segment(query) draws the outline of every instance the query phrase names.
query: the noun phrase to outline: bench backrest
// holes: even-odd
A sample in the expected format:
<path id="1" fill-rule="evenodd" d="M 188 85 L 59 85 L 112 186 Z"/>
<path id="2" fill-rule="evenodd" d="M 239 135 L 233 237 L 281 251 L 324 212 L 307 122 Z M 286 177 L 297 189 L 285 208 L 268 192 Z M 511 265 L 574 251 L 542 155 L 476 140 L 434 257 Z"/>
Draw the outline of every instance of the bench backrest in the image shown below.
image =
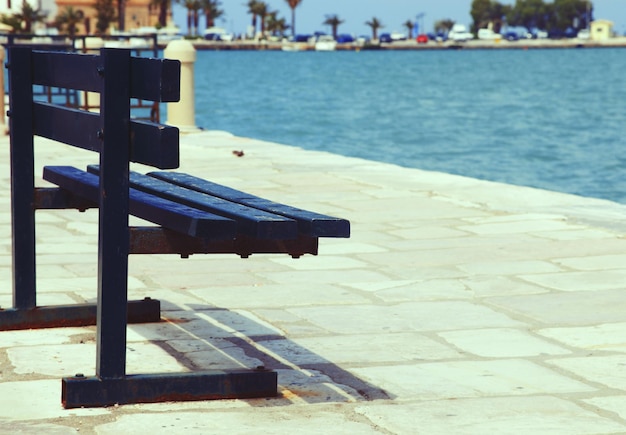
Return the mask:
<path id="1" fill-rule="evenodd" d="M 31 308 L 35 306 L 35 245 L 34 212 L 37 207 L 34 168 L 34 136 L 40 136 L 99 153 L 99 163 L 101 168 L 99 208 L 99 268 L 104 257 L 113 265 L 119 257 L 118 265 L 112 267 L 119 280 L 127 280 L 124 271 L 127 253 L 118 247 L 128 246 L 128 185 L 130 161 L 164 169 L 174 169 L 179 165 L 178 128 L 131 119 L 130 112 L 131 98 L 162 102 L 179 101 L 180 73 L 180 62 L 173 60 L 131 57 L 130 50 L 102 49 L 99 55 L 41 51 L 12 45 L 9 49 L 8 66 L 10 105 L 9 115 L 11 147 L 11 186 L 14 275 L 14 306 L 18 308 Z M 100 93 L 100 113 L 94 113 L 33 100 L 33 85 L 40 85 Z"/>
<path id="2" fill-rule="evenodd" d="M 9 69 L 11 118 L 18 120 L 11 124 L 11 135 L 22 144 L 32 142 L 29 136 L 37 135 L 82 148 L 99 152 L 109 143 L 115 143 L 115 148 L 124 148 L 120 143 L 128 143 L 126 161 L 137 162 L 164 169 L 178 168 L 178 128 L 142 121 L 128 121 L 130 117 L 130 98 L 161 102 L 178 102 L 180 95 L 180 63 L 174 60 L 131 57 L 129 50 L 103 49 L 100 55 L 88 55 L 73 53 L 40 51 L 19 47 L 10 47 L 9 52 Z M 32 85 L 39 85 L 99 93 L 101 97 L 101 109 L 99 114 L 33 100 Z"/>

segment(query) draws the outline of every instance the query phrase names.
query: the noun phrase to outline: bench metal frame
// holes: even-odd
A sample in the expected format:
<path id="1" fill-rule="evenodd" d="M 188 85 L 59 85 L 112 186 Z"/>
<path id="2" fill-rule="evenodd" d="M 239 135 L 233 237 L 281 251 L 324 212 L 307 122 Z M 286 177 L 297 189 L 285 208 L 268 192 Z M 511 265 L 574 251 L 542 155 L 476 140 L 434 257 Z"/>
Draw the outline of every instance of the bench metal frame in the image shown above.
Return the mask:
<path id="1" fill-rule="evenodd" d="M 62 379 L 62 404 L 67 408 L 158 401 L 261 397 L 277 395 L 277 374 L 264 370 L 211 371 L 145 375 L 126 375 L 126 338 L 127 322 L 159 321 L 159 302 L 151 299 L 129 303 L 127 299 L 128 258 L 131 234 L 140 234 L 133 239 L 141 240 L 151 233 L 170 230 L 129 228 L 129 162 L 139 162 L 163 169 L 178 167 L 178 129 L 171 127 L 134 121 L 130 117 L 130 98 L 139 98 L 151 101 L 171 102 L 179 100 L 180 66 L 176 60 L 133 58 L 127 50 L 104 49 L 99 56 L 35 51 L 29 48 L 11 47 L 9 51 L 11 163 L 12 239 L 13 269 L 13 308 L 0 310 L 0 330 L 97 324 L 97 348 L 95 376 L 76 376 Z M 35 210 L 45 208 L 88 208 L 95 206 L 99 209 L 97 305 L 55 306 L 39 307 L 36 301 Z M 58 188 L 39 188 L 34 185 L 34 135 L 98 152 L 100 171 L 97 202 Z M 33 84 L 101 93 L 101 112 L 96 114 L 33 101 Z M 147 252 L 165 252 L 159 248 Z"/>

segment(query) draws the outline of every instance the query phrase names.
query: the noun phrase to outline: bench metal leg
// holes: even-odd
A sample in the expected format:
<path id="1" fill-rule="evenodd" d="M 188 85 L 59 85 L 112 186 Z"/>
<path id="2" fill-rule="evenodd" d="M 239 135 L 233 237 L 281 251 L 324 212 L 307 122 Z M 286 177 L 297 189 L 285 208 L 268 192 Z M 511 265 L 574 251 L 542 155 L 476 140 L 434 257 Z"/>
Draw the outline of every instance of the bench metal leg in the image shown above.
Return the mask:
<path id="1" fill-rule="evenodd" d="M 104 68 L 103 74 L 107 77 L 115 77 L 115 80 L 104 80 L 101 98 L 101 117 L 103 121 L 101 136 L 103 142 L 100 152 L 100 166 L 102 171 L 99 186 L 98 291 L 96 345 L 96 375 L 103 378 L 121 378 L 125 377 L 126 354 L 128 254 L 129 239 L 128 230 L 129 198 L 129 179 L 130 125 L 130 52 L 123 50 L 109 50 L 102 53 Z"/>
<path id="2" fill-rule="evenodd" d="M 87 326 L 96 324 L 97 310 L 96 304 L 76 304 L 74 305 L 45 306 L 26 309 L 18 308 L 0 309 L 0 331 L 12 330 L 31 329 L 77 326 Z M 147 298 L 143 300 L 128 302 L 128 323 L 147 323 L 160 321 L 160 300 Z"/>
<path id="3" fill-rule="evenodd" d="M 62 378 L 62 403 L 65 408 L 90 407 L 103 407 L 117 404 L 148 403 L 170 401 L 185 401 L 219 399 L 237 399 L 267 397 L 275 397 L 277 393 L 277 373 L 259 368 L 259 370 L 206 371 L 185 373 L 138 375 L 129 375 L 119 378 L 85 377 L 81 376 Z"/>
<path id="4" fill-rule="evenodd" d="M 35 232 L 34 189 L 34 144 L 32 129 L 34 125 L 32 103 L 33 94 L 30 74 L 13 74 L 10 83 L 11 101 L 11 139 L 10 143 L 11 186 L 11 191 L 13 282 L 13 306 L 19 309 L 30 309 L 36 306 Z M 32 67 L 30 53 L 16 52 L 11 58 L 11 64 L 16 68 L 24 68 L 23 71 L 31 71 Z"/>

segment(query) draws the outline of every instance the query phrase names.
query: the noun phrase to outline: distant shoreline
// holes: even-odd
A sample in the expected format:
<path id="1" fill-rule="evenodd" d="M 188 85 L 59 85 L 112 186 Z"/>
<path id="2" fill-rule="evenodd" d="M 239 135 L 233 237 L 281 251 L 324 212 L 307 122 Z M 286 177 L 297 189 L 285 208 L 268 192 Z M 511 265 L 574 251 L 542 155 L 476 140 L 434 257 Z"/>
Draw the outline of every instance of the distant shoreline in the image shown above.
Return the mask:
<path id="1" fill-rule="evenodd" d="M 514 49 L 520 50 L 537 49 L 589 48 L 626 48 L 626 37 L 618 37 L 602 41 L 580 40 L 575 38 L 554 40 L 548 39 L 533 39 L 513 41 L 502 40 L 498 41 L 486 40 L 475 40 L 458 43 L 448 41 L 444 42 L 430 42 L 426 44 L 418 44 L 415 40 L 407 41 L 399 41 L 392 43 L 384 43 L 373 45 L 337 44 L 337 51 L 363 51 L 367 50 L 400 51 L 425 50 L 457 50 L 470 49 L 491 50 Z M 231 42 L 196 40 L 190 40 L 197 50 L 230 51 L 281 51 L 283 44 L 278 42 L 263 41 L 259 42 L 247 41 L 235 41 Z M 300 51 L 314 51 L 314 47 L 310 45 L 302 45 Z"/>

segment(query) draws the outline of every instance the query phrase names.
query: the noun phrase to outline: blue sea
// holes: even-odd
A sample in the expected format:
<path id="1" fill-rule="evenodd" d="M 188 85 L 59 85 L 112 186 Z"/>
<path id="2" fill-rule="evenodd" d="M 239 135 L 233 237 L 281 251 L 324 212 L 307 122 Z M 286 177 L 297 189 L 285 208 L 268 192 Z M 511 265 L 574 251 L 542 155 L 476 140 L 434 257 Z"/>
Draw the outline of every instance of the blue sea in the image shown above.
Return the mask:
<path id="1" fill-rule="evenodd" d="M 626 49 L 601 48 L 595 49 L 396 51 L 325 52 L 199 51 L 196 66 L 196 123 L 203 128 L 229 131 L 237 135 L 427 170 L 431 170 L 606 199 L 626 203 Z"/>

